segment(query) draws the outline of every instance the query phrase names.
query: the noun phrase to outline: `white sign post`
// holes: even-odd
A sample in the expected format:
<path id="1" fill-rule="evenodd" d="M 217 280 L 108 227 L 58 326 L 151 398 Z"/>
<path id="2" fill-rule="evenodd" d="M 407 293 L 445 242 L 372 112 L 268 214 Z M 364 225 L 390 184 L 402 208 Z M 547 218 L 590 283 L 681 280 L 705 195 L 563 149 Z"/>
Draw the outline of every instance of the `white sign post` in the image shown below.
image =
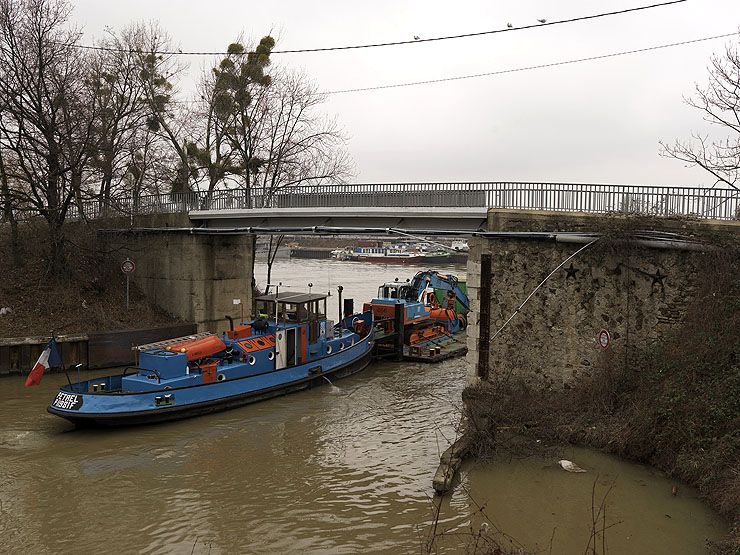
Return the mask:
<path id="1" fill-rule="evenodd" d="M 135 265 L 134 261 L 128 258 L 122 262 L 121 266 L 121 270 L 126 277 L 126 309 L 129 310 L 130 300 L 129 302 L 130 296 L 129 294 L 130 290 L 130 276 L 135 270 Z"/>
<path id="2" fill-rule="evenodd" d="M 241 299 L 237 298 L 233 299 L 233 305 L 239 305 L 240 307 L 240 324 L 244 321 L 243 306 L 241 300 Z"/>

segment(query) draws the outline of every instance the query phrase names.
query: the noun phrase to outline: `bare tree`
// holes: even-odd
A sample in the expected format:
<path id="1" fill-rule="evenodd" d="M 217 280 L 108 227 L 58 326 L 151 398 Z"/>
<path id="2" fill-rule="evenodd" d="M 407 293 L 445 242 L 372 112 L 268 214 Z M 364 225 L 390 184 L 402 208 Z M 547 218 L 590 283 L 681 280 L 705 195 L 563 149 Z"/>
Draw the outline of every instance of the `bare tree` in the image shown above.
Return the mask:
<path id="1" fill-rule="evenodd" d="M 261 95 L 261 89 L 268 87 L 272 79 L 264 71 L 270 63 L 270 53 L 274 45 L 274 40 L 267 36 L 262 38 L 255 50 L 247 52 L 240 40 L 229 45 L 227 49 L 227 56 L 212 70 L 203 74 L 199 86 L 203 109 L 201 115 L 201 139 L 188 146 L 192 167 L 196 166 L 196 172 L 205 171 L 208 182 L 208 200 L 218 184 L 222 182 L 229 176 L 243 176 L 248 192 L 252 165 L 248 154 L 253 122 L 252 113 L 253 95 Z"/>
<path id="2" fill-rule="evenodd" d="M 172 100 L 177 93 L 176 80 L 187 67 L 180 62 L 177 55 L 164 53 L 173 51 L 172 43 L 167 33 L 154 23 L 146 25 L 140 24 L 132 34 L 131 41 L 138 58 L 138 70 L 142 91 L 142 100 L 147 109 L 147 124 L 150 130 L 165 139 L 178 158 L 176 171 L 172 184 L 172 192 L 178 193 L 191 191 L 190 180 L 191 175 L 187 145 L 190 134 L 187 124 L 188 120 L 187 107 Z"/>
<path id="3" fill-rule="evenodd" d="M 695 98 L 685 99 L 688 105 L 701 111 L 704 120 L 712 126 L 717 126 L 725 132 L 729 132 L 729 136 L 721 139 L 711 139 L 708 134 L 693 132 L 691 141 L 677 141 L 671 146 L 661 142 L 661 154 L 687 163 L 691 166 L 698 166 L 712 175 L 716 184 L 723 184 L 738 190 L 738 179 L 740 175 L 740 57 L 737 44 L 728 44 L 723 55 L 714 55 L 709 66 L 709 83 L 704 87 L 697 85 Z"/>
<path id="4" fill-rule="evenodd" d="M 143 87 L 139 77 L 140 65 L 140 56 L 135 50 L 141 31 L 135 25 L 125 29 L 118 34 L 110 32 L 108 37 L 97 44 L 102 48 L 90 56 L 87 80 L 95 90 L 94 100 L 97 114 L 93 130 L 95 137 L 94 149 L 91 155 L 91 164 L 98 178 L 97 194 L 102 211 L 108 208 L 117 189 L 127 189 L 126 177 L 131 167 L 131 157 L 136 157 L 141 145 L 137 140 L 143 138 L 148 111 L 142 101 Z"/>
<path id="5" fill-rule="evenodd" d="M 15 211 L 17 206 L 15 198 L 11 193 L 10 185 L 9 168 L 6 168 L 2 145 L 0 145 L 0 191 L 2 194 L 2 218 L 0 222 L 6 222 L 10 226 L 11 236 L 11 250 L 13 263 L 16 268 L 21 265 L 21 257 L 18 230 L 18 223 L 15 215 Z"/>
<path id="6" fill-rule="evenodd" d="M 89 90 L 80 77 L 83 73 L 83 58 L 80 50 L 74 47 L 80 36 L 76 30 L 66 27 L 71 9 L 64 0 L 0 0 L 0 104 L 4 107 L 0 121 L 0 147 L 4 152 L 4 168 L 13 168 L 6 183 L 19 204 L 30 206 L 46 220 L 49 232 L 49 273 L 58 278 L 65 270 L 63 225 L 73 200 L 79 199 L 85 162 L 89 149 L 93 114 L 88 96 Z"/>
<path id="7" fill-rule="evenodd" d="M 273 82 L 268 91 L 261 99 L 261 110 L 258 114 L 260 134 L 253 142 L 259 164 L 254 165 L 257 207 L 271 206 L 279 194 L 293 193 L 310 195 L 313 186 L 329 183 L 344 183 L 351 175 L 351 161 L 343 147 L 346 140 L 336 122 L 316 110 L 327 99 L 303 73 L 282 71 L 273 75 Z M 268 248 L 267 271 L 267 283 L 270 284 L 273 262 L 285 236 L 270 237 Z"/>
<path id="8" fill-rule="evenodd" d="M 263 130 L 264 135 L 259 145 L 258 156 L 261 160 L 257 183 L 260 189 L 262 206 L 269 206 L 278 192 L 291 192 L 311 191 L 305 187 L 329 183 L 344 183 L 351 175 L 351 162 L 343 146 L 346 140 L 335 121 L 317 112 L 317 108 L 326 101 L 326 95 L 320 94 L 315 84 L 302 73 L 284 71 L 274 77 L 260 117 L 264 119 Z"/>
<path id="9" fill-rule="evenodd" d="M 171 179 L 173 164 L 171 150 L 158 134 L 150 130 L 148 126 L 144 125 L 135 129 L 134 133 L 123 155 L 124 168 L 122 189 L 131 195 L 134 207 L 138 206 L 142 194 L 149 193 L 158 195 L 164 192 L 160 188 L 161 184 Z"/>

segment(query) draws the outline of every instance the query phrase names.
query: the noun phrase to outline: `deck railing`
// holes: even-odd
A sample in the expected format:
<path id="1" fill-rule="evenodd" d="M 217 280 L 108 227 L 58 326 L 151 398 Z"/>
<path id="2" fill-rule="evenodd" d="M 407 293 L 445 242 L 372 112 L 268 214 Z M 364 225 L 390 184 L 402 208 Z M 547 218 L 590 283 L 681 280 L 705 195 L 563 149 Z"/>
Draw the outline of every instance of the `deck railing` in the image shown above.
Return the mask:
<path id="1" fill-rule="evenodd" d="M 206 192 L 168 193 L 116 199 L 106 204 L 96 200 L 83 202 L 82 211 L 86 219 L 110 216 L 187 212 L 195 210 L 216 210 L 262 208 L 359 208 L 382 207 L 414 208 L 427 207 L 468 207 L 601 213 L 618 212 L 662 216 L 682 216 L 703 219 L 740 219 L 740 190 L 728 188 L 676 187 L 629 185 L 503 182 L 466 182 L 462 183 L 424 183 L 305 185 L 271 191 L 238 188 L 217 190 L 210 195 Z"/>

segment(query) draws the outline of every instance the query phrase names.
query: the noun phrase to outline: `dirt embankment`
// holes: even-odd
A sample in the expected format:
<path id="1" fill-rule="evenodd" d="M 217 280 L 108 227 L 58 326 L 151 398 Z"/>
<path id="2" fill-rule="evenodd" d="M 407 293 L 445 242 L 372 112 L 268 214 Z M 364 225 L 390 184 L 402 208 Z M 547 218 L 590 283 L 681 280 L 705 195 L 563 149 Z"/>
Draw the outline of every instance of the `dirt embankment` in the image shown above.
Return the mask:
<path id="1" fill-rule="evenodd" d="M 65 246 L 67 270 L 63 276 L 55 279 L 48 275 L 47 230 L 39 221 L 20 225 L 21 264 L 16 264 L 12 255 L 8 227 L 0 225 L 0 309 L 7 306 L 12 312 L 0 316 L 0 337 L 17 337 L 41 335 L 82 333 L 93 330 L 116 330 L 151 327 L 179 321 L 163 310 L 151 304 L 132 283 L 130 290 L 130 309 L 126 310 L 126 280 L 120 269 L 120 262 L 126 258 L 124 253 L 109 250 L 104 243 L 98 241 L 95 230 L 83 224 L 67 225 Z"/>
<path id="2" fill-rule="evenodd" d="M 495 381 L 466 389 L 464 396 L 474 426 L 475 442 L 480 452 L 495 446 L 502 430 L 528 436 L 594 447 L 633 460 L 650 464 L 681 480 L 697 487 L 709 504 L 730 519 L 734 529 L 727 541 L 716 547 L 719 552 L 738 553 L 740 549 L 740 250 L 736 248 L 707 254 L 704 288 L 690 307 L 682 328 L 649 352 L 633 352 L 627 362 L 601 369 L 588 379 L 581 379 L 565 392 L 536 388 L 521 380 Z"/>

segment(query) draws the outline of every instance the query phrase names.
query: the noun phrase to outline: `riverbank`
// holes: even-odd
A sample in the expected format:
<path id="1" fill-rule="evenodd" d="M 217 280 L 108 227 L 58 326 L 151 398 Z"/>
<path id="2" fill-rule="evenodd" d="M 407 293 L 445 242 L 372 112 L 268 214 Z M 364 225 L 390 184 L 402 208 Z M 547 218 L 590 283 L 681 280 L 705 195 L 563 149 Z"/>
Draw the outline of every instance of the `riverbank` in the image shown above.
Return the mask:
<path id="1" fill-rule="evenodd" d="M 494 380 L 466 389 L 463 396 L 474 426 L 475 446 L 482 457 L 490 447 L 497 448 L 496 441 L 502 429 L 543 441 L 562 442 L 591 447 L 631 460 L 649 464 L 675 479 L 695 486 L 709 505 L 730 520 L 734 530 L 725 541 L 715 546 L 718 552 L 733 553 L 740 549 L 740 374 L 740 264 L 738 249 L 715 253 L 707 269 L 703 289 L 689 308 L 681 328 L 648 351 L 632 352 L 625 363 L 606 366 L 579 380 L 564 390 L 542 388 L 520 379 Z"/>
<path id="2" fill-rule="evenodd" d="M 45 334 L 75 334 L 101 330 L 117 330 L 152 327 L 176 323 L 180 321 L 149 301 L 131 282 L 129 309 L 126 309 L 126 279 L 118 265 L 129 256 L 135 259 L 135 254 L 123 252 L 111 252 L 103 245 L 98 243 L 94 229 L 84 224 L 76 224 L 67 228 L 66 255 L 67 270 L 62 277 L 54 280 L 48 277 L 48 263 L 44 245 L 47 230 L 38 223 L 26 223 L 20 226 L 20 258 L 17 265 L 12 254 L 8 229 L 0 229 L 0 259 L 4 262 L 0 282 L 0 308 L 9 308 L 11 312 L 0 316 L 0 337 L 17 337 Z"/>

